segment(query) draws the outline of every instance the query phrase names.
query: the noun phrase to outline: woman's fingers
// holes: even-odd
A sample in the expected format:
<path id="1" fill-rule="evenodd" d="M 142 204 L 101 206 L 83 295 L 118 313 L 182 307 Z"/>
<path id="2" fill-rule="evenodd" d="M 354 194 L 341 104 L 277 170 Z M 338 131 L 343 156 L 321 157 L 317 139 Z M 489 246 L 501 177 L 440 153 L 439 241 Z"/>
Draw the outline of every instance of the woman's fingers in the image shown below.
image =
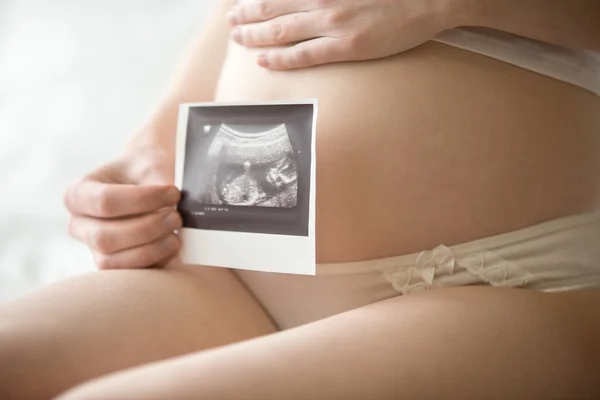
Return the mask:
<path id="1" fill-rule="evenodd" d="M 182 226 L 182 219 L 174 209 L 180 199 L 181 193 L 172 183 L 172 175 L 173 155 L 159 147 L 142 147 L 131 147 L 117 159 L 99 168 L 74 185 L 65 193 L 64 202 L 71 214 L 70 234 L 91 248 L 98 266 L 103 269 L 148 267 L 174 257 L 178 251 L 179 241 L 173 232 Z"/>
<path id="2" fill-rule="evenodd" d="M 318 25 L 313 20 L 308 13 L 297 13 L 275 18 L 270 21 L 237 26 L 231 30 L 231 38 L 240 45 L 250 47 L 273 46 L 289 44 L 315 38 L 322 35 Z"/>
<path id="3" fill-rule="evenodd" d="M 245 0 L 233 7 L 227 15 L 228 22 L 233 25 L 251 23 L 265 21 L 284 15 L 294 13 L 308 11 L 312 10 L 316 8 L 315 0 L 304 0 L 300 1 L 296 0 Z"/>
<path id="4" fill-rule="evenodd" d="M 174 210 L 165 210 L 165 211 L 149 214 L 136 218 L 117 220 L 103 220 L 80 216 L 73 216 L 69 225 L 69 231 L 72 236 L 89 246 L 92 250 L 102 254 L 113 254 L 117 252 L 136 247 L 152 242 L 182 227 L 182 220 L 179 214 Z"/>
<path id="5" fill-rule="evenodd" d="M 93 251 L 94 259 L 99 269 L 125 269 L 144 268 L 155 265 L 176 255 L 180 247 L 180 243 L 176 234 L 170 233 L 150 243 L 137 247 L 112 254 L 106 254 Z"/>
<path id="6" fill-rule="evenodd" d="M 65 204 L 72 214 L 101 218 L 116 218 L 142 214 L 155 211 L 162 208 L 175 206 L 179 202 L 180 194 L 176 187 L 167 185 L 132 185 L 105 183 L 88 177 L 76 184 L 68 190 L 65 196 Z"/>
<path id="7" fill-rule="evenodd" d="M 300 43 L 293 46 L 279 49 L 274 49 L 263 53 L 258 56 L 258 64 L 262 67 L 274 70 L 285 70 L 310 67 L 322 64 L 337 62 L 342 60 L 348 57 L 348 51 L 342 51 L 343 47 L 341 43 L 337 38 L 331 37 L 322 37 Z"/>

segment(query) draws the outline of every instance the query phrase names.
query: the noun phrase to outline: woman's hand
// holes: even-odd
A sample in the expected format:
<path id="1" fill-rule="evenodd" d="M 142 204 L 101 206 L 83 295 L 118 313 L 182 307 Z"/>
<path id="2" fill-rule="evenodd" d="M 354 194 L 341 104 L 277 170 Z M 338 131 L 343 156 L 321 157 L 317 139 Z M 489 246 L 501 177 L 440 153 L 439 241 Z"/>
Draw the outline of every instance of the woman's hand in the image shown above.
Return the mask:
<path id="1" fill-rule="evenodd" d="M 258 62 L 262 67 L 278 70 L 301 68 L 333 62 L 364 60 L 382 58 L 416 47 L 431 39 L 444 30 L 457 26 L 459 1 L 453 0 L 242 0 L 228 13 L 228 20 L 234 27 L 231 34 L 234 41 L 248 47 L 275 47 L 259 54 Z"/>
<path id="2" fill-rule="evenodd" d="M 90 247 L 97 265 L 101 269 L 116 269 L 149 267 L 172 258 L 177 254 L 180 244 L 174 231 L 182 226 L 181 218 L 174 208 L 180 198 L 180 193 L 173 183 L 173 155 L 157 146 L 145 146 L 143 147 L 131 147 L 115 160 L 93 172 L 71 187 L 65 195 L 65 203 L 72 216 L 69 227 L 70 234 Z"/>

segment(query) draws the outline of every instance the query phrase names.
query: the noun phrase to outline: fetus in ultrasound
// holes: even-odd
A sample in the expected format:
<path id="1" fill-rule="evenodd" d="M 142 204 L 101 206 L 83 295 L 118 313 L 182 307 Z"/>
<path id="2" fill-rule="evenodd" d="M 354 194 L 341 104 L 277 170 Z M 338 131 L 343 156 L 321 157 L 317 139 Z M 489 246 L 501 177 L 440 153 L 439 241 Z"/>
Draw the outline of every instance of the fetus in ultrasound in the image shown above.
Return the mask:
<path id="1" fill-rule="evenodd" d="M 208 149 L 208 162 L 210 166 L 204 190 L 203 201 L 212 204 L 234 206 L 288 208 L 296 207 L 298 198 L 298 173 L 296 159 L 285 124 L 282 124 L 265 130 L 249 133 L 249 126 L 244 133 L 238 128 L 222 124 Z"/>

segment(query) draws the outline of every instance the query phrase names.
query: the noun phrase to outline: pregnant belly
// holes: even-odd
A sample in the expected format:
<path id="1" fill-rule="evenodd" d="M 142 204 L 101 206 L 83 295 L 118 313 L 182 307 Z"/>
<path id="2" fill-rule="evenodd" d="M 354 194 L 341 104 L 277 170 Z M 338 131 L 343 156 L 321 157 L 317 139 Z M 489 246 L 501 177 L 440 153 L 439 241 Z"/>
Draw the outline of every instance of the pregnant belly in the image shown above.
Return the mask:
<path id="1" fill-rule="evenodd" d="M 320 101 L 317 133 L 317 262 L 341 262 L 371 259 L 420 251 L 441 244 L 450 245 L 492 235 L 593 208 L 597 198 L 597 133 L 600 128 L 600 103 L 596 97 L 583 90 L 495 60 L 432 42 L 410 52 L 382 60 L 331 65 L 304 70 L 281 72 L 264 70 L 255 65 L 255 52 L 231 44 L 218 87 L 216 101 L 255 101 L 315 97 Z"/>

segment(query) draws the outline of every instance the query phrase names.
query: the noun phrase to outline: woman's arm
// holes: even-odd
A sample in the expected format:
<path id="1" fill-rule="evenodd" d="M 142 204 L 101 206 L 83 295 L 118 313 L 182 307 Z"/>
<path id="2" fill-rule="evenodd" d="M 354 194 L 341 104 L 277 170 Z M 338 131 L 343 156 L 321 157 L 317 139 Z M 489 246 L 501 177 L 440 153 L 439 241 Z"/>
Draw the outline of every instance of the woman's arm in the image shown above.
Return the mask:
<path id="1" fill-rule="evenodd" d="M 463 25 L 487 27 L 538 40 L 573 48 L 581 48 L 593 50 L 600 50 L 600 1 L 595 0 L 451 0 L 461 3 Z"/>
<path id="2" fill-rule="evenodd" d="M 174 142 L 179 104 L 187 102 L 200 102 L 213 100 L 221 68 L 226 55 L 227 42 L 230 30 L 226 22 L 226 12 L 235 4 L 237 0 L 213 0 L 215 8 L 201 29 L 191 47 L 182 60 L 172 80 L 168 83 L 166 92 L 156 108 L 138 133 L 132 138 L 131 143 L 136 145 L 153 144 L 158 143 L 170 150 L 174 148 Z"/>
<path id="3" fill-rule="evenodd" d="M 69 226 L 70 234 L 84 243 L 90 248 L 97 266 L 102 269 L 122 269 L 141 268 L 169 262 L 178 253 L 180 242 L 173 232 L 181 226 L 181 218 L 172 208 L 180 199 L 179 190 L 173 186 L 174 174 L 174 146 L 179 103 L 191 101 L 203 101 L 212 99 L 225 55 L 228 33 L 224 14 L 235 0 L 219 0 L 216 9 L 192 49 L 156 110 L 130 140 L 119 156 L 91 172 L 70 187 L 64 197 L 65 203 L 71 215 Z"/>

